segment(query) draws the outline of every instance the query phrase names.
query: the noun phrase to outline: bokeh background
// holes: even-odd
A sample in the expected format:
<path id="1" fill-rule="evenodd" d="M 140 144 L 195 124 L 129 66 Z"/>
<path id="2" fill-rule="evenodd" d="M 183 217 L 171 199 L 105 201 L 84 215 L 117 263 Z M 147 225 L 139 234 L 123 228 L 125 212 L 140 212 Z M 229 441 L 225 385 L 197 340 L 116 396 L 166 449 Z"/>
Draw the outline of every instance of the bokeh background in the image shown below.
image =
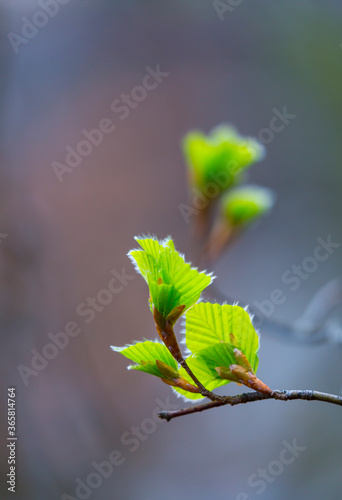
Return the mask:
<path id="1" fill-rule="evenodd" d="M 112 450 L 120 450 L 125 462 L 84 499 L 234 499 L 259 498 L 276 500 L 304 498 L 334 500 L 341 498 L 342 442 L 341 409 L 321 403 L 268 401 L 232 408 L 227 407 L 157 425 L 132 453 L 124 439 L 158 407 L 156 399 L 180 406 L 184 403 L 158 380 L 138 372 L 126 372 L 126 360 L 108 348 L 143 338 L 155 338 L 144 280 L 135 276 L 88 325 L 76 312 L 78 305 L 107 287 L 113 270 L 136 276 L 126 254 L 133 247 L 135 234 L 152 233 L 162 238 L 171 233 L 178 247 L 191 261 L 193 249 L 191 232 L 178 207 L 188 199 L 185 169 L 180 146 L 181 137 L 192 127 L 207 131 L 224 120 L 233 123 L 242 134 L 255 136 L 270 123 L 275 108 L 297 115 L 268 145 L 266 159 L 251 170 L 249 180 L 275 189 L 278 201 L 271 215 L 242 238 L 239 243 L 212 265 L 221 293 L 246 302 L 266 300 L 274 288 L 281 288 L 288 299 L 276 308 L 273 317 L 290 323 L 299 317 L 315 292 L 342 271 L 340 247 L 293 293 L 280 279 L 284 272 L 313 254 L 317 237 L 342 243 L 341 209 L 342 101 L 342 4 L 338 1 L 239 1 L 219 18 L 212 1 L 73 0 L 59 5 L 59 12 L 15 53 L 7 34 L 22 34 L 23 16 L 30 20 L 42 8 L 37 0 L 0 1 L 0 129 L 0 234 L 0 261 L 1 361 L 2 497 L 35 500 L 75 498 L 76 478 L 84 480 L 95 470 L 91 462 L 107 460 Z M 313 346 L 263 333 L 261 328 L 260 379 L 278 388 L 310 388 L 338 394 L 342 391 L 341 346 L 329 341 Z M 81 131 L 94 129 L 107 116 L 117 126 L 60 184 L 50 164 L 65 161 L 66 146 L 75 147 L 83 137 Z M 29 377 L 27 387 L 18 373 L 18 365 L 30 366 L 33 348 L 40 352 L 49 341 L 48 334 L 63 331 L 69 321 L 77 321 L 82 331 L 36 376 Z M 17 494 L 6 490 L 6 386 L 17 386 L 18 422 Z M 110 110 L 112 101 L 141 83 L 148 67 L 158 66 L 170 75 L 122 120 Z M 294 441 L 307 448 L 271 482 L 260 496 L 248 483 L 249 476 L 278 458 L 285 440 Z"/>

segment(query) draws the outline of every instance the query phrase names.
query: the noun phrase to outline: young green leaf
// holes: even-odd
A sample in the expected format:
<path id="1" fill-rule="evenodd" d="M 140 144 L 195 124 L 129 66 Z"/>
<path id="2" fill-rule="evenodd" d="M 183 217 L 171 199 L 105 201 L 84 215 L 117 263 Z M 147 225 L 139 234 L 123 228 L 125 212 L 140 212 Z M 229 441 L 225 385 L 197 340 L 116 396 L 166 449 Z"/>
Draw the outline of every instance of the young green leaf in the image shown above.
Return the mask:
<path id="1" fill-rule="evenodd" d="M 128 345 L 123 347 L 117 347 L 111 346 L 112 350 L 121 353 L 136 364 L 128 365 L 128 369 L 136 369 L 156 376 L 162 378 L 166 378 L 166 367 L 163 367 L 164 364 L 170 367 L 169 373 L 178 372 L 178 367 L 177 363 L 168 350 L 165 345 L 158 342 L 146 341 L 138 342 L 132 345 Z"/>
<path id="2" fill-rule="evenodd" d="M 272 394 L 273 391 L 263 382 L 256 377 L 255 373 L 257 369 L 258 361 L 256 356 L 252 365 L 242 351 L 227 343 L 218 343 L 202 350 L 197 354 L 197 358 L 205 364 L 210 371 L 214 374 L 215 372 L 228 383 L 232 381 L 246 386 L 258 392 L 266 394 Z"/>
<path id="3" fill-rule="evenodd" d="M 234 346 L 228 343 L 217 343 L 199 351 L 196 356 L 201 361 L 205 364 L 212 374 L 217 374 L 216 367 L 225 368 L 229 368 L 229 366 L 235 364 L 236 360 L 234 354 Z"/>
<path id="4" fill-rule="evenodd" d="M 163 241 L 159 241 L 153 238 L 135 238 L 143 250 L 133 250 L 128 254 L 145 280 L 148 284 L 150 292 L 150 305 L 155 307 L 165 319 L 170 315 L 169 320 L 177 318 L 174 309 L 180 306 L 185 306 L 182 310 L 179 308 L 180 313 L 187 309 L 197 302 L 203 289 L 211 283 L 212 277 L 204 272 L 200 272 L 184 261 L 184 257 L 178 253 L 175 249 L 173 241 L 169 238 Z"/>
<path id="5" fill-rule="evenodd" d="M 256 370 L 258 362 L 257 353 L 259 346 L 259 339 L 249 315 L 247 311 L 241 307 L 236 305 L 223 305 L 208 303 L 197 303 L 186 313 L 186 344 L 189 350 L 193 353 L 197 353 L 203 349 L 211 346 L 220 342 L 224 342 L 240 349 L 247 358 L 252 367 Z"/>
<path id="6" fill-rule="evenodd" d="M 199 360 L 204 362 L 209 369 L 210 369 L 212 373 L 217 372 L 216 368 L 228 368 L 232 365 L 237 365 L 241 366 L 245 370 L 249 370 L 242 365 L 238 355 L 237 357 L 234 352 L 236 349 L 231 344 L 227 343 L 219 343 L 201 350 L 196 355 Z M 251 373 L 256 372 L 258 363 L 258 359 L 256 355 L 254 358 L 254 362 L 250 363 L 251 367 Z"/>
<path id="7" fill-rule="evenodd" d="M 223 215 L 232 227 L 244 226 L 249 224 L 267 213 L 273 206 L 275 197 L 273 192 L 269 189 L 250 185 L 235 188 L 229 191 L 223 198 L 221 204 L 221 210 Z"/>
<path id="8" fill-rule="evenodd" d="M 234 128 L 228 125 L 223 124 L 213 129 L 207 136 L 199 131 L 191 131 L 184 137 L 183 144 L 183 149 L 190 175 L 190 182 L 202 191 L 205 191 L 209 183 L 214 182 L 221 190 L 225 189 L 235 183 L 239 180 L 239 176 L 243 170 L 264 157 L 264 146 L 254 139 L 240 136 Z"/>

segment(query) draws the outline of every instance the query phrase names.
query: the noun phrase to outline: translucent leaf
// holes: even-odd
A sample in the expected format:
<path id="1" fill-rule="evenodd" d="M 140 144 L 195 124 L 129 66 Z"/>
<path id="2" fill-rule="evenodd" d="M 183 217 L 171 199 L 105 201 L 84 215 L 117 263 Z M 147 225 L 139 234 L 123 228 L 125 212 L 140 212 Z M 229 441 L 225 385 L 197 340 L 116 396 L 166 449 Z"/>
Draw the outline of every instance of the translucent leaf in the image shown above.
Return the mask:
<path id="1" fill-rule="evenodd" d="M 243 352 L 254 369 L 256 370 L 258 362 L 257 353 L 259 346 L 259 338 L 252 324 L 251 319 L 247 311 L 239 306 L 213 304 L 209 303 L 197 303 L 186 313 L 186 344 L 189 350 L 193 353 L 197 353 L 203 349 L 211 346 L 220 342 L 224 342 L 233 345 Z"/>
<path id="2" fill-rule="evenodd" d="M 219 343 L 204 349 L 197 354 L 197 358 L 201 361 L 206 364 L 207 368 L 213 373 L 218 373 L 223 380 L 228 380 L 228 383 L 232 381 L 242 384 L 256 391 L 266 394 L 272 394 L 272 390 L 263 382 L 257 378 L 255 374 L 258 362 L 257 357 L 254 361 L 254 366 L 251 365 L 245 356 L 242 351 L 227 343 Z"/>
<path id="3" fill-rule="evenodd" d="M 128 254 L 132 261 L 135 265 L 136 269 L 143 277 L 147 281 L 149 276 L 157 278 L 158 274 L 158 267 L 156 266 L 156 262 L 154 258 L 149 254 L 143 251 L 139 250 L 133 250 Z"/>
<path id="4" fill-rule="evenodd" d="M 237 182 L 242 171 L 257 161 L 260 161 L 264 156 L 264 146 L 256 140 L 252 138 L 240 136 L 234 128 L 228 125 L 223 124 L 213 129 L 207 136 L 199 131 L 192 131 L 185 136 L 183 142 L 183 149 L 189 170 L 191 183 L 204 191 L 209 183 L 214 182 L 222 190 Z"/>
<path id="5" fill-rule="evenodd" d="M 184 257 L 175 250 L 173 241 L 169 238 L 163 241 L 159 241 L 153 238 L 135 238 L 143 250 L 132 250 L 129 254 L 137 269 L 142 275 L 147 282 L 150 290 L 151 302 L 162 315 L 165 319 L 171 311 L 177 306 L 184 305 L 186 310 L 198 301 L 201 293 L 211 282 L 211 276 L 203 272 L 200 272 L 184 261 Z"/>
<path id="6" fill-rule="evenodd" d="M 164 283 L 159 284 L 155 281 L 151 279 L 149 282 L 149 288 L 151 296 L 151 301 L 159 312 L 164 316 L 164 314 L 168 315 L 168 313 L 174 309 L 178 305 L 180 305 L 180 301 L 181 295 L 173 285 L 168 285 Z"/>
<path id="7" fill-rule="evenodd" d="M 259 217 L 266 214 L 272 207 L 274 203 L 275 197 L 274 193 L 269 189 L 251 185 L 249 186 L 238 187 L 229 191 L 223 198 L 221 204 L 221 209 L 223 214 L 229 221 L 232 226 L 245 225 L 250 223 Z"/>
<path id="8" fill-rule="evenodd" d="M 178 367 L 177 363 L 168 350 L 165 345 L 158 342 L 146 341 L 142 342 L 138 342 L 132 345 L 128 345 L 123 347 L 111 347 L 113 351 L 118 352 L 122 354 L 129 359 L 135 362 L 135 364 L 129 365 L 127 369 L 136 369 L 156 376 L 161 378 L 165 378 L 165 375 L 163 375 L 156 364 L 156 360 L 158 360 L 178 371 Z"/>
<path id="9" fill-rule="evenodd" d="M 205 363 L 205 364 L 210 370 L 212 374 L 217 374 L 215 367 L 224 367 L 229 368 L 229 366 L 236 363 L 236 360 L 234 354 L 234 346 L 228 343 L 219 343 L 214 345 L 207 347 L 203 349 L 197 353 L 197 358 Z"/>
<path id="10" fill-rule="evenodd" d="M 202 350 L 197 354 L 197 358 L 205 363 L 208 369 L 210 369 L 213 374 L 217 373 L 216 368 L 228 368 L 232 365 L 239 364 L 238 359 L 234 354 L 234 348 L 231 344 L 225 343 L 218 343 Z M 254 373 L 257 369 L 258 359 L 256 355 L 253 365 L 251 362 L 251 367 Z"/>

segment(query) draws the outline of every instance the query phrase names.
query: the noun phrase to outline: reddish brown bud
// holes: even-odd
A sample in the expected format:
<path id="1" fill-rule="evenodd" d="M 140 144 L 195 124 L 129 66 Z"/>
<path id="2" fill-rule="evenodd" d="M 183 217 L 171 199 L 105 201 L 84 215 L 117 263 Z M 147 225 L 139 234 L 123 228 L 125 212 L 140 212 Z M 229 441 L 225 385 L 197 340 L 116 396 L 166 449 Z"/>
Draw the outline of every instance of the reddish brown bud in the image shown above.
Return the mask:
<path id="1" fill-rule="evenodd" d="M 174 379 L 162 379 L 163 382 L 167 384 L 184 390 L 185 391 L 193 393 L 200 393 L 200 389 L 187 381 L 184 378 L 181 377 Z"/>
<path id="2" fill-rule="evenodd" d="M 228 335 L 230 335 L 230 339 L 231 343 L 232 344 L 236 346 L 238 346 L 238 342 L 236 338 L 232 332 Z"/>
<path id="3" fill-rule="evenodd" d="M 238 377 L 233 374 L 229 368 L 225 367 L 215 367 L 215 369 L 220 377 L 224 379 L 236 382 L 238 382 Z"/>
<path id="4" fill-rule="evenodd" d="M 248 360 L 244 354 L 243 352 L 236 348 L 234 350 L 234 354 L 237 364 L 241 366 L 251 373 L 255 373 L 254 372 Z"/>
<path id="5" fill-rule="evenodd" d="M 166 377 L 171 379 L 180 377 L 179 376 L 179 374 L 177 370 L 171 367 L 165 363 L 159 360 L 156 360 L 156 364 L 160 372 Z"/>
<path id="6" fill-rule="evenodd" d="M 177 306 L 168 314 L 167 319 L 170 323 L 174 325 L 175 323 L 179 318 L 182 314 L 185 308 L 185 305 L 180 305 L 178 306 Z"/>
<path id="7" fill-rule="evenodd" d="M 230 369 L 233 374 L 238 378 L 240 383 L 258 392 L 269 395 L 274 393 L 267 385 L 257 378 L 255 374 L 250 372 L 241 366 L 239 365 L 230 365 Z"/>

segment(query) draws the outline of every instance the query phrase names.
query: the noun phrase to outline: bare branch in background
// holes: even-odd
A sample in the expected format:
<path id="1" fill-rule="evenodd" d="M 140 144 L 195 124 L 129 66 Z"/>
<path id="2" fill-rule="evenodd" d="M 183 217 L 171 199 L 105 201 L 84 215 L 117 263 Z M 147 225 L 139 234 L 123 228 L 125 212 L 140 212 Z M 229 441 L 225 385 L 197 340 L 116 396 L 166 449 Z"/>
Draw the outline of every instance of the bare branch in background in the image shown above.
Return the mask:
<path id="1" fill-rule="evenodd" d="M 263 334 L 280 337 L 280 339 L 312 344 L 327 342 L 331 343 L 342 344 L 342 325 L 336 320 L 330 317 L 337 307 L 342 305 L 342 278 L 336 278 L 328 283 L 318 290 L 308 305 L 303 315 L 294 322 L 290 323 L 282 322 L 272 317 L 262 316 L 262 322 L 260 326 Z M 218 287 L 214 281 L 211 291 L 215 299 L 232 303 L 237 301 L 227 296 Z M 257 317 L 260 317 L 261 313 L 249 305 L 248 310 Z M 239 305 L 245 305 L 239 301 Z"/>

